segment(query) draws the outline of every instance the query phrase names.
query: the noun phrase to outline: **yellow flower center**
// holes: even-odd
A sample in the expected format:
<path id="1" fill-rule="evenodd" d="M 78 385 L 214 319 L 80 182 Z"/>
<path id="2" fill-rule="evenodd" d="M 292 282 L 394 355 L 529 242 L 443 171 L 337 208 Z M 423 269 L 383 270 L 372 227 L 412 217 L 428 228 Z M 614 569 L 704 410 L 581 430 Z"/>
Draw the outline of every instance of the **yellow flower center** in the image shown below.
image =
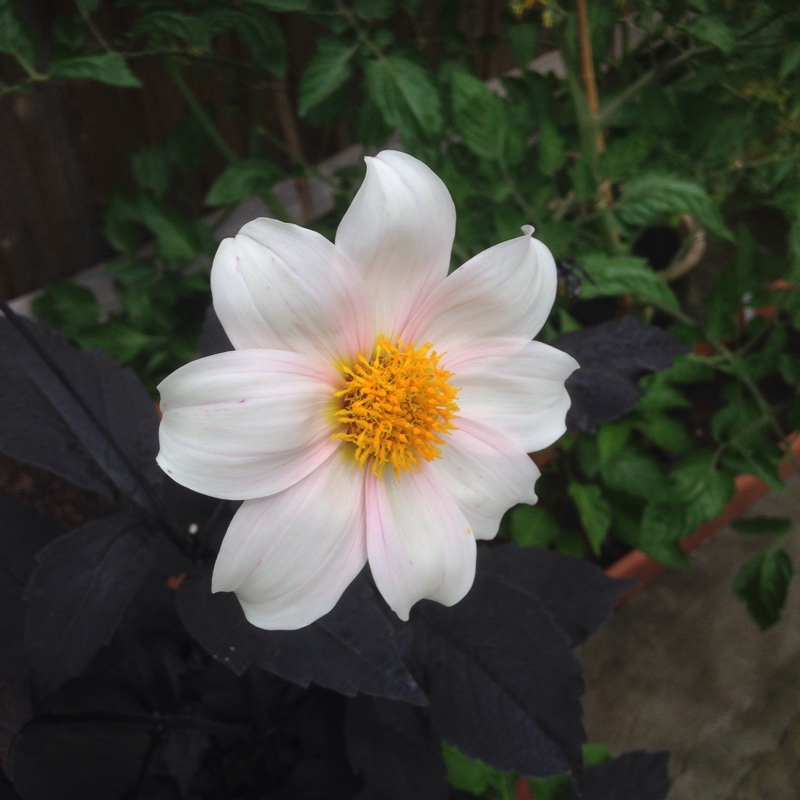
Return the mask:
<path id="1" fill-rule="evenodd" d="M 332 436 L 355 445 L 355 458 L 362 469 L 368 464 L 374 474 L 381 478 L 386 464 L 391 465 L 398 480 L 403 471 L 421 470 L 421 461 L 439 458 L 443 435 L 455 428 L 451 421 L 459 410 L 455 400 L 458 390 L 448 383 L 453 374 L 439 367 L 440 356 L 428 344 L 418 347 L 398 341 L 395 346 L 383 338 L 378 338 L 371 360 L 359 353 L 352 367 L 343 367 L 346 385 L 333 395 L 342 405 L 334 414 L 342 429 Z"/>

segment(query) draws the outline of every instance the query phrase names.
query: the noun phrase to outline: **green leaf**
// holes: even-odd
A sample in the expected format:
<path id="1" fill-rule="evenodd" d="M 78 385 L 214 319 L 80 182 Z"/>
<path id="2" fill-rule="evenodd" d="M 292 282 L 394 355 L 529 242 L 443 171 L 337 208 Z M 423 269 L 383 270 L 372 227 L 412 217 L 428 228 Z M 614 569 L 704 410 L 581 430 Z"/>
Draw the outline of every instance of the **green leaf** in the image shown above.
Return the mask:
<path id="1" fill-rule="evenodd" d="M 537 25 L 525 22 L 517 22 L 508 25 L 507 29 L 512 55 L 517 66 L 523 70 L 527 70 L 529 64 L 536 55 L 539 35 L 539 29 Z"/>
<path id="2" fill-rule="evenodd" d="M 601 468 L 601 474 L 605 484 L 616 491 L 642 498 L 646 500 L 658 498 L 666 493 L 666 480 L 657 462 L 643 451 L 639 452 L 635 449 L 628 448 L 619 452 L 603 464 Z"/>
<path id="3" fill-rule="evenodd" d="M 779 78 L 783 80 L 800 66 L 800 42 L 792 42 L 784 45 L 779 74 Z"/>
<path id="4" fill-rule="evenodd" d="M 694 181 L 672 175 L 656 173 L 646 173 L 630 179 L 621 187 L 622 197 L 613 211 L 622 224 L 637 227 L 659 224 L 663 224 L 672 217 L 685 213 L 693 214 L 698 221 L 720 236 L 728 238 L 730 235 L 726 228 L 719 209 L 701 185 Z"/>
<path id="5" fill-rule="evenodd" d="M 75 337 L 84 348 L 94 347 L 106 351 L 122 364 L 128 364 L 132 361 L 143 351 L 149 347 L 157 340 L 129 325 L 119 321 L 111 321 L 110 323 Z"/>
<path id="6" fill-rule="evenodd" d="M 151 147 L 137 151 L 131 158 L 131 166 L 134 178 L 138 186 L 142 189 L 152 192 L 157 199 L 162 199 L 169 188 L 171 177 L 171 169 L 168 154 L 163 148 Z"/>
<path id="7" fill-rule="evenodd" d="M 141 16 L 137 21 L 132 30 L 134 35 L 157 33 L 167 34 L 170 39 L 182 40 L 191 47 L 202 52 L 208 52 L 211 48 L 211 41 L 214 31 L 212 27 L 208 25 L 208 20 L 177 11 L 165 10 L 154 10 Z"/>
<path id="8" fill-rule="evenodd" d="M 131 71 L 122 55 L 114 52 L 105 53 L 64 58 L 51 63 L 50 71 L 53 76 L 81 79 L 88 79 L 115 86 L 127 88 L 141 88 L 141 82 Z"/>
<path id="9" fill-rule="evenodd" d="M 727 503 L 733 496 L 735 489 L 733 477 L 718 468 L 710 454 L 700 453 L 692 457 L 688 458 L 673 470 L 670 477 L 675 502 L 684 504 L 687 509 L 689 522 L 694 527 L 721 514 Z"/>
<path id="10" fill-rule="evenodd" d="M 259 6 L 275 12 L 310 11 L 312 6 L 312 0 L 246 0 L 250 5 Z"/>
<path id="11" fill-rule="evenodd" d="M 740 518 L 731 522 L 731 526 L 736 530 L 742 533 L 759 535 L 766 534 L 774 535 L 781 538 L 787 536 L 794 526 L 792 520 L 782 517 L 759 516 L 755 517 Z"/>
<path id="12" fill-rule="evenodd" d="M 596 252 L 578 258 L 579 265 L 585 269 L 593 280 L 584 281 L 581 288 L 582 299 L 630 294 L 642 301 L 669 308 L 679 308 L 678 300 L 666 282 L 648 267 L 644 259 L 633 256 L 607 256 Z"/>
<path id="13" fill-rule="evenodd" d="M 264 194 L 271 191 L 273 186 L 281 178 L 281 171 L 273 161 L 267 158 L 255 157 L 236 162 L 226 169 L 216 180 L 211 187 L 205 199 L 205 204 L 213 206 L 235 204 L 256 195 Z"/>
<path id="14" fill-rule="evenodd" d="M 501 792 L 501 797 L 513 797 L 513 785 L 515 781 L 515 776 L 501 773 L 479 759 L 470 759 L 454 746 L 443 744 L 442 749 L 442 754 L 447 773 L 447 779 L 449 784 L 456 789 L 478 795 L 482 795 L 489 789 L 495 789 Z"/>
<path id="15" fill-rule="evenodd" d="M 32 33 L 29 28 L 25 25 L 14 0 L 0 0 L 0 51 L 13 56 L 25 67 L 26 71 L 31 71 L 35 69 L 37 58 L 37 47 Z"/>
<path id="16" fill-rule="evenodd" d="M 736 43 L 736 37 L 734 32 L 720 16 L 707 13 L 703 13 L 692 23 L 683 27 L 691 34 L 701 40 L 710 44 L 727 54 L 732 51 Z"/>
<path id="17" fill-rule="evenodd" d="M 747 610 L 760 629 L 764 630 L 778 621 L 786 600 L 789 585 L 793 572 L 793 566 L 790 558 L 784 550 L 778 549 L 759 554 L 746 563 L 739 572 L 734 582 L 734 591 L 737 597 L 746 604 Z"/>
<path id="18" fill-rule="evenodd" d="M 359 18 L 364 20 L 387 19 L 394 12 L 395 0 L 355 0 L 354 11 Z"/>
<path id="19" fill-rule="evenodd" d="M 100 323 L 101 308 L 93 292 L 85 286 L 70 282 L 66 282 L 49 286 L 32 301 L 32 309 L 35 315 L 60 330 L 68 336 L 74 336 L 77 332 L 91 328 Z"/>
<path id="20" fill-rule="evenodd" d="M 545 120 L 540 124 L 538 145 L 539 163 L 540 168 L 545 175 L 552 176 L 566 164 L 566 150 L 564 141 L 557 129 L 550 121 Z"/>
<path id="21" fill-rule="evenodd" d="M 612 422 L 601 425 L 597 433 L 597 442 L 601 466 L 606 463 L 620 453 L 625 447 L 630 439 L 631 427 L 631 423 L 626 420 L 624 421 Z"/>
<path id="22" fill-rule="evenodd" d="M 491 91 L 485 83 L 463 71 L 455 71 L 451 78 L 451 91 L 454 121 L 458 132 L 461 136 L 465 145 L 480 158 L 491 160 L 498 160 L 503 154 L 507 114 L 503 100 Z"/>
<path id="23" fill-rule="evenodd" d="M 648 439 L 659 448 L 671 454 L 680 455 L 689 451 L 693 445 L 692 437 L 684 426 L 676 420 L 659 414 L 658 416 L 644 416 L 640 419 L 634 421 L 634 426 Z"/>
<path id="24" fill-rule="evenodd" d="M 90 14 L 94 12 L 99 6 L 101 0 L 76 0 L 76 4 L 81 11 L 86 14 Z"/>
<path id="25" fill-rule="evenodd" d="M 594 554 L 598 555 L 609 529 L 611 521 L 611 512 L 608 502 L 605 498 L 600 487 L 594 484 L 583 484 L 576 482 L 571 482 L 568 487 L 568 491 L 577 508 L 582 525 L 586 533 Z"/>
<path id="26" fill-rule="evenodd" d="M 237 27 L 237 31 L 258 65 L 266 69 L 279 79 L 283 79 L 286 72 L 286 49 L 283 33 L 279 25 L 267 15 L 247 15 L 252 17 L 249 23 L 245 22 Z"/>
<path id="27" fill-rule="evenodd" d="M 510 536 L 518 544 L 525 547 L 535 546 L 546 547 L 552 543 L 559 536 L 560 530 L 559 525 L 551 514 L 539 505 L 534 506 L 525 504 L 519 504 L 510 511 Z"/>
<path id="28" fill-rule="evenodd" d="M 380 111 L 389 126 L 398 129 L 403 137 L 415 143 L 436 140 L 441 133 L 442 121 L 440 98 L 429 73 L 421 66 L 401 56 L 389 56 L 368 63 L 366 67 L 366 87 L 371 98 Z"/>
<path id="29" fill-rule="evenodd" d="M 678 544 L 679 540 L 693 532 L 695 527 L 688 517 L 684 506 L 670 502 L 657 501 L 648 503 L 645 508 L 637 538 L 631 542 L 653 558 L 668 566 L 682 570 L 689 566 L 688 559 Z"/>
<path id="30" fill-rule="evenodd" d="M 322 39 L 300 79 L 298 110 L 301 116 L 306 116 L 309 110 L 320 104 L 329 97 L 349 79 L 351 72 L 350 61 L 357 47 L 332 39 Z"/>

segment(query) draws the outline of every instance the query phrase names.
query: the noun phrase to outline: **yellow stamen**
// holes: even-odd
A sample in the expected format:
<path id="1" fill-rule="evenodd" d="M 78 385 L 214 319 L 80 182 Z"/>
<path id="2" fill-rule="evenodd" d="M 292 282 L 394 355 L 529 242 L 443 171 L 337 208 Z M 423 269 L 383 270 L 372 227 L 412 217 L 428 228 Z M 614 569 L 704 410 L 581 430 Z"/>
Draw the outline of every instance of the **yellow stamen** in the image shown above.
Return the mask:
<path id="1" fill-rule="evenodd" d="M 353 366 L 343 366 L 345 386 L 333 395 L 341 405 L 335 413 L 336 422 L 342 427 L 332 436 L 355 445 L 355 458 L 362 469 L 367 465 L 376 476 L 381 477 L 387 464 L 392 466 L 396 478 L 400 478 L 403 471 L 421 470 L 421 461 L 440 457 L 439 445 L 444 443 L 442 436 L 455 429 L 452 421 L 459 409 L 455 399 L 459 390 L 448 382 L 454 375 L 438 366 L 440 357 L 429 343 L 418 348 L 398 340 L 396 345 L 379 337 L 370 360 L 359 352 Z"/>

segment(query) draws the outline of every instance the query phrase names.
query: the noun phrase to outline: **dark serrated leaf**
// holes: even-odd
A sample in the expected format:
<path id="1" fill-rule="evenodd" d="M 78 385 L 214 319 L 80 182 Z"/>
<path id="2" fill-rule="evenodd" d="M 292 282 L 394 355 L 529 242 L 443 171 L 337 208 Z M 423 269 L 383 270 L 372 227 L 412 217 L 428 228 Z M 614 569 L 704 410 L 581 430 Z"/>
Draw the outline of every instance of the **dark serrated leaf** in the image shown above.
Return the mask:
<path id="1" fill-rule="evenodd" d="M 0 451 L 53 472 L 78 486 L 106 495 L 114 494 L 114 486 L 125 496 L 152 513 L 157 511 L 156 495 L 163 475 L 156 465 L 158 418 L 154 404 L 134 373 L 121 367 L 103 352 L 80 350 L 46 326 L 27 320 L 19 321 L 71 384 L 100 427 L 94 421 L 51 369 L 5 319 L 0 319 L 0 369 L 4 376 L 4 387 L 0 397 L 0 418 L 9 422 L 0 429 Z"/>
<path id="2" fill-rule="evenodd" d="M 631 586 L 632 582 L 609 578 L 600 568 L 582 559 L 570 557 L 554 551 L 532 548 L 520 548 L 512 544 L 504 544 L 481 549 L 478 568 L 481 574 L 491 574 L 513 586 L 515 590 L 531 594 L 549 611 L 559 628 L 567 634 L 573 647 L 582 643 L 608 619 L 619 596 Z"/>
<path id="3" fill-rule="evenodd" d="M 366 697 L 358 697 L 348 702 L 345 728 L 349 758 L 356 773 L 362 776 L 364 784 L 360 793 L 355 796 L 357 800 L 446 800 L 449 795 L 439 740 L 426 728 L 413 707 Z"/>
<path id="4" fill-rule="evenodd" d="M 567 381 L 566 385 L 572 401 L 567 417 L 567 430 L 593 433 L 599 424 L 616 419 L 633 408 L 642 392 L 637 382 L 644 374 L 668 368 L 677 356 L 688 351 L 687 346 L 659 328 L 643 324 L 632 315 L 619 318 L 564 335 L 552 342 L 553 346 L 573 356 L 581 366 Z"/>
<path id="5" fill-rule="evenodd" d="M 10 681 L 0 676 L 0 768 L 6 761 L 13 742 L 18 733 L 33 716 L 29 687 L 21 682 Z"/>
<path id="6" fill-rule="evenodd" d="M 248 622 L 235 595 L 231 593 L 212 594 L 210 590 L 211 568 L 199 568 L 182 584 L 178 596 L 178 611 L 187 630 L 208 653 L 240 675 L 252 664 L 307 688 L 312 682 L 349 696 L 360 692 L 424 705 L 426 700 L 402 660 L 397 639 L 391 626 L 375 602 L 374 592 L 364 578 L 353 581 L 334 609 L 315 623 L 297 631 L 270 631 L 259 629 Z"/>
<path id="7" fill-rule="evenodd" d="M 29 678 L 29 668 L 23 640 L 24 614 L 23 590 L 35 565 L 36 553 L 48 543 L 64 532 L 54 519 L 10 497 L 0 496 L 0 676 L 10 680 L 21 681 Z"/>
<path id="8" fill-rule="evenodd" d="M 580 791 L 573 786 L 568 789 L 564 800 L 666 800 L 671 786 L 668 771 L 669 753 L 663 752 L 632 751 L 621 755 L 612 761 L 586 768 Z"/>
<path id="9" fill-rule="evenodd" d="M 555 623 L 551 614 L 530 592 L 518 589 L 493 573 L 481 574 L 464 600 L 449 609 L 426 600 L 412 611 L 415 661 L 425 674 L 434 730 L 444 741 L 455 746 L 470 758 L 477 758 L 502 771 L 537 776 L 547 776 L 581 769 L 581 745 L 585 739 L 580 700 L 584 688 L 580 664 L 571 652 L 569 638 Z"/>
<path id="10" fill-rule="evenodd" d="M 144 528 L 140 518 L 128 513 L 120 513 L 87 524 L 56 539 L 39 552 L 36 567 L 26 587 L 25 641 L 36 686 L 45 692 L 51 691 L 67 679 L 80 673 L 100 646 L 107 642 L 113 634 L 130 600 L 143 581 L 152 562 L 155 541 Z"/>
<path id="11" fill-rule="evenodd" d="M 26 726 L 16 738 L 10 756 L 7 770 L 16 788 L 26 800 L 86 800 L 93 797 L 114 800 L 130 797 L 138 779 L 147 753 L 157 731 L 144 726 L 131 725 L 127 720 L 112 720 L 92 719 L 65 724 L 57 720 L 35 722 Z"/>

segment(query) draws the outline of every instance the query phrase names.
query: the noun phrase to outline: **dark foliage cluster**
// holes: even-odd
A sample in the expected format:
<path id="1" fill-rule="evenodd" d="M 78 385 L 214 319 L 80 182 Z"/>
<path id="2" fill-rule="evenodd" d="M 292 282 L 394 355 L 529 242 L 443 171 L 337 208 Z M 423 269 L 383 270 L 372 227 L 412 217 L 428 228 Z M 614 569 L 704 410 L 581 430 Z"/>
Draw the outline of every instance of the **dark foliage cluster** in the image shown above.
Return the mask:
<path id="1" fill-rule="evenodd" d="M 668 790 L 665 754 L 628 753 L 605 765 L 583 769 L 582 669 L 572 650 L 603 623 L 624 586 L 589 563 L 544 550 L 500 543 L 481 549 L 475 585 L 465 600 L 450 609 L 428 601 L 416 605 L 409 623 L 400 623 L 381 601 L 366 571 L 351 585 L 333 612 L 299 631 L 265 631 L 248 624 L 234 595 L 209 593 L 210 574 L 216 551 L 236 506 L 208 499 L 171 483 L 156 467 L 158 413 L 135 376 L 98 351 L 80 351 L 44 326 L 15 318 L 8 308 L 0 324 L 0 367 L 7 379 L 0 400 L 0 452 L 33 463 L 114 501 L 117 511 L 68 532 L 36 510 L 7 497 L 0 506 L 0 797 L 30 800 L 83 800 L 87 798 L 366 798 L 434 800 L 457 796 L 447 783 L 442 754 L 443 741 L 499 770 L 530 776 L 571 775 L 569 796 L 586 800 L 663 800 Z M 633 368 L 615 371 L 620 381 L 657 362 L 664 347 L 640 335 L 643 351 Z M 578 404 L 583 426 L 609 412 L 591 404 L 605 389 L 596 383 Z M 620 331 L 608 328 L 595 339 L 565 341 L 565 349 L 615 347 Z M 203 347 L 208 351 L 224 347 L 208 325 Z"/>

